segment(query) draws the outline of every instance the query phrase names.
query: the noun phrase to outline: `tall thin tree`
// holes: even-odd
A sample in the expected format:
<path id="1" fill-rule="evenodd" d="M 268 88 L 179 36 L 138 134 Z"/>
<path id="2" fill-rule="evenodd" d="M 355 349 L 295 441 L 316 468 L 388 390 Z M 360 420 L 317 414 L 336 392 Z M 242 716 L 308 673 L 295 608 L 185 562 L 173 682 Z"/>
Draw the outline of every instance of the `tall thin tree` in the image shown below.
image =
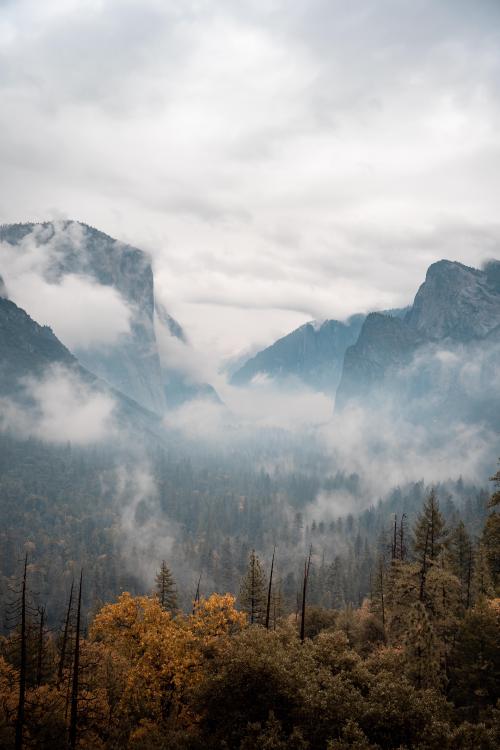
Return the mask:
<path id="1" fill-rule="evenodd" d="M 83 569 L 80 575 L 75 632 L 75 642 L 73 664 L 71 703 L 70 723 L 69 732 L 69 746 L 70 750 L 76 749 L 77 735 L 78 705 L 79 689 L 80 653 L 81 610 Z"/>
<path id="2" fill-rule="evenodd" d="M 301 621 L 300 634 L 300 639 L 303 644 L 305 637 L 305 612 L 306 608 L 307 586 L 310 569 L 311 560 L 312 552 L 312 545 L 310 548 L 309 555 L 307 560 L 304 564 L 304 573 L 302 595 Z"/>
<path id="3" fill-rule="evenodd" d="M 15 750 L 22 750 L 23 744 L 23 735 L 25 711 L 26 689 L 27 653 L 27 633 L 26 608 L 27 564 L 28 556 L 26 552 L 25 558 L 21 591 L 21 615 L 20 646 L 19 692 L 18 705 L 15 732 Z"/>
<path id="4" fill-rule="evenodd" d="M 270 613 L 271 606 L 272 588 L 273 571 L 274 567 L 275 553 L 276 547 L 274 547 L 270 572 L 268 589 L 267 600 L 266 612 L 265 625 L 266 629 L 269 629 Z"/>
<path id="5" fill-rule="evenodd" d="M 39 630 L 38 635 L 37 658 L 36 683 L 38 687 L 41 685 L 43 668 L 44 634 L 45 612 L 45 607 L 43 606 L 39 608 Z"/>
<path id="6" fill-rule="evenodd" d="M 199 604 L 200 600 L 200 587 L 202 574 L 200 572 L 200 575 L 198 579 L 195 595 L 193 602 L 192 614 L 194 615 L 196 610 L 196 606 Z"/>
<path id="7" fill-rule="evenodd" d="M 62 680 L 66 657 L 67 648 L 71 613 L 72 609 L 72 605 L 74 585 L 74 580 L 72 580 L 70 591 L 69 600 L 66 615 L 64 628 L 61 646 L 61 650 L 58 669 L 57 685 L 59 686 Z"/>

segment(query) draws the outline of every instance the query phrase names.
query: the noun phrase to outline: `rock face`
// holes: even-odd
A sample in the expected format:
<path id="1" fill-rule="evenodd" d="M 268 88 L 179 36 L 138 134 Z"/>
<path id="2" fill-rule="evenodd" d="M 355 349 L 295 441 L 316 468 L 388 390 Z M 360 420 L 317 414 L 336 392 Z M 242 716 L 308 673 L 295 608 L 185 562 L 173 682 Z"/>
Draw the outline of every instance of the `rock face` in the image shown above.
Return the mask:
<path id="1" fill-rule="evenodd" d="M 233 385 L 243 385 L 251 382 L 253 378 L 260 374 L 279 380 L 295 378 L 315 389 L 323 391 L 330 394 L 334 393 L 340 379 L 344 354 L 347 348 L 357 340 L 365 315 L 354 315 L 345 323 L 334 320 L 328 320 L 321 323 L 307 323 L 260 352 L 248 361 L 232 376 L 231 381 Z"/>
<path id="2" fill-rule="evenodd" d="M 10 243 L 20 253 L 29 253 L 35 245 L 47 252 L 42 271 L 45 281 L 58 285 L 67 275 L 76 275 L 103 287 L 110 287 L 118 293 L 128 312 L 129 330 L 121 333 L 112 343 L 81 347 L 72 346 L 73 353 L 84 367 L 148 410 L 161 415 L 165 412 L 169 402 L 168 389 L 171 378 L 168 367 L 162 366 L 156 338 L 155 325 L 159 318 L 169 335 L 188 345 L 181 327 L 155 299 L 153 274 L 150 259 L 143 251 L 118 241 L 98 230 L 77 222 L 64 221 L 39 224 L 19 224 L 0 227 L 0 242 Z M 195 389 L 194 384 L 186 392 L 186 398 L 192 397 Z M 183 376 L 177 372 L 177 379 L 181 381 Z M 177 403 L 179 399 L 177 392 L 174 399 Z M 80 324 L 85 327 L 85 318 Z"/>
<path id="3" fill-rule="evenodd" d="M 375 386 L 383 381 L 386 374 L 391 369 L 403 367 L 409 363 L 417 347 L 424 341 L 424 337 L 399 318 L 372 312 L 365 320 L 356 344 L 348 348 L 345 354 L 343 371 L 336 397 L 336 404 L 339 409 L 351 398 L 363 398 L 368 396 Z"/>
<path id="4" fill-rule="evenodd" d="M 280 339 L 248 360 L 232 374 L 231 383 L 235 385 L 244 385 L 250 383 L 255 377 L 266 376 L 281 383 L 287 382 L 291 384 L 297 381 L 312 388 L 333 396 L 339 384 L 346 350 L 356 342 L 366 318 L 365 314 L 354 314 L 345 323 L 337 320 L 313 321 L 305 324 Z M 402 318 L 407 313 L 407 308 L 385 311 L 394 318 Z"/>
<path id="5" fill-rule="evenodd" d="M 368 405 L 393 403 L 403 412 L 413 412 L 414 418 L 459 418 L 469 421 L 480 415 L 488 422 L 494 422 L 492 415 L 500 413 L 500 264 L 495 260 L 482 271 L 444 260 L 432 265 L 428 270 L 425 281 L 418 291 L 413 305 L 401 321 L 386 315 L 369 315 L 363 325 L 357 342 L 346 350 L 342 375 L 337 393 L 335 408 L 340 411 L 350 403 Z"/>
<path id="6" fill-rule="evenodd" d="M 426 279 L 417 293 L 412 307 L 406 317 L 406 323 L 430 340 L 441 340 L 447 338 L 459 341 L 466 341 L 483 337 L 500 323 L 500 292 L 495 282 L 494 265 L 490 265 L 490 273 L 465 266 L 460 263 L 443 260 L 431 265 L 427 272 Z"/>
<path id="7" fill-rule="evenodd" d="M 113 287 L 125 302 L 130 313 L 130 332 L 121 334 L 116 342 L 103 346 L 75 348 L 73 352 L 83 366 L 151 411 L 161 413 L 165 408 L 160 365 L 153 328 L 154 300 L 153 276 L 150 261 L 142 251 L 119 242 L 95 229 L 76 222 L 55 222 L 57 223 L 10 225 L 0 228 L 0 240 L 17 246 L 20 253 L 29 251 L 33 245 L 47 249 L 47 262 L 43 269 L 45 281 L 56 284 L 69 274 L 80 276 L 106 287 Z"/>

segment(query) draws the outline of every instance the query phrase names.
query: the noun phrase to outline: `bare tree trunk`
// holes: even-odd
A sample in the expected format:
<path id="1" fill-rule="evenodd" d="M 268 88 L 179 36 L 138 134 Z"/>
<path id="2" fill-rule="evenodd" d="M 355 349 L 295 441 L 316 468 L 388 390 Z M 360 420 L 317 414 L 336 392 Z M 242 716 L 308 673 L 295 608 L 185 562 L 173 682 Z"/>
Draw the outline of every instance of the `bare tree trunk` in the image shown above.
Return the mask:
<path id="1" fill-rule="evenodd" d="M 466 604 L 466 608 L 469 609 L 471 602 L 471 590 L 472 568 L 472 544 L 469 540 L 469 553 L 468 557 L 467 578 L 467 587 Z"/>
<path id="2" fill-rule="evenodd" d="M 403 513 L 401 518 L 399 531 L 400 551 L 400 559 L 403 561 L 405 557 L 404 536 L 404 523 L 405 515 L 407 515 Z"/>
<path id="3" fill-rule="evenodd" d="M 392 560 L 395 560 L 397 556 L 397 514 L 395 514 L 394 519 L 393 537 L 392 550 Z"/>
<path id="4" fill-rule="evenodd" d="M 382 559 L 380 559 L 379 564 L 379 573 L 380 587 L 381 603 L 382 623 L 385 631 L 385 611 L 384 588 L 384 583 L 383 566 Z"/>
<path id="5" fill-rule="evenodd" d="M 71 586 L 68 606 L 66 616 L 62 642 L 61 647 L 61 651 L 58 669 L 58 676 L 57 685 L 59 686 L 62 680 L 65 662 L 68 638 L 72 604 L 74 585 L 74 581 L 73 579 Z"/>
<path id="6" fill-rule="evenodd" d="M 21 599 L 21 644 L 19 682 L 19 694 L 17 715 L 15 733 L 15 750 L 22 750 L 23 744 L 23 734 L 25 710 L 26 684 L 27 651 L 26 638 L 26 594 L 27 572 L 27 561 L 28 557 L 26 553 L 24 564 Z"/>
<path id="7" fill-rule="evenodd" d="M 420 585 L 419 600 L 422 602 L 424 598 L 425 588 L 426 573 L 427 563 L 427 555 L 429 535 L 429 525 L 427 525 L 426 538 L 424 548 L 423 560 L 422 565 L 420 576 Z"/>
<path id="8" fill-rule="evenodd" d="M 81 570 L 79 587 L 77 611 L 73 668 L 70 723 L 69 734 L 69 746 L 70 750 L 76 749 L 77 733 L 78 703 L 79 677 L 80 643 L 81 611 L 81 606 L 82 584 L 83 572 Z"/>
<path id="9" fill-rule="evenodd" d="M 306 604 L 307 586 L 311 560 L 312 548 L 310 548 L 309 556 L 307 562 L 304 563 L 304 575 L 302 597 L 301 623 L 300 634 L 300 639 L 303 643 L 305 639 L 305 614 Z"/>
<path id="10" fill-rule="evenodd" d="M 265 625 L 266 629 L 269 629 L 270 611 L 271 606 L 272 584 L 273 572 L 275 556 L 275 548 L 274 546 L 271 567 L 269 581 L 267 601 L 266 614 Z"/>
<path id="11" fill-rule="evenodd" d="M 38 641 L 37 658 L 37 663 L 36 682 L 37 686 L 40 686 L 42 681 L 43 657 L 43 645 L 44 627 L 45 611 L 45 607 L 41 607 L 39 611 L 40 616 L 39 633 Z"/>
<path id="12" fill-rule="evenodd" d="M 201 577 L 202 577 L 201 573 L 200 573 L 195 594 L 195 597 L 193 603 L 193 608 L 192 613 L 194 616 L 196 609 L 196 605 L 199 604 L 200 598 L 200 591 Z"/>

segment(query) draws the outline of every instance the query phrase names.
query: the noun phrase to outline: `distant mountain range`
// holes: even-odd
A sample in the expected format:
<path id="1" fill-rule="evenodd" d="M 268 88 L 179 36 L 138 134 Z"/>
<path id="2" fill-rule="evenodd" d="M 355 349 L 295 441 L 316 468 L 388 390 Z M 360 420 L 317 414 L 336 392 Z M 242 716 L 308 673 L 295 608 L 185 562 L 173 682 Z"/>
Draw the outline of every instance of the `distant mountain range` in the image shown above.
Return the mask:
<path id="1" fill-rule="evenodd" d="M 195 398 L 220 402 L 213 387 L 185 371 L 179 363 L 190 345 L 181 326 L 155 297 L 153 274 L 150 259 L 143 251 L 117 241 L 92 227 L 76 222 L 0 226 L 0 275 L 4 269 L 6 285 L 0 276 L 0 395 L 21 394 L 27 376 L 38 377 L 46 367 L 58 364 L 74 372 L 95 390 L 112 393 L 122 415 L 136 414 L 138 419 L 162 418 L 166 411 Z M 443 260 L 431 265 L 411 307 L 351 316 L 347 321 L 330 320 L 307 323 L 248 359 L 229 375 L 234 386 L 251 386 L 266 379 L 281 387 L 304 387 L 332 395 L 337 413 L 352 405 L 395 410 L 415 421 L 440 419 L 479 420 L 497 430 L 500 423 L 500 261 L 490 261 L 481 271 L 453 261 Z M 70 276 L 84 279 L 101 290 L 113 290 L 127 310 L 128 326 L 110 342 L 68 346 L 46 326 L 41 326 L 9 298 L 9 269 L 2 265 L 6 249 L 28 266 L 34 249 L 43 260 L 36 270 L 48 284 L 57 286 Z M 77 325 L 86 328 L 85 308 Z"/>
<path id="2" fill-rule="evenodd" d="M 249 359 L 232 374 L 230 382 L 234 385 L 246 385 L 259 378 L 266 377 L 275 381 L 291 385 L 295 382 L 305 384 L 313 389 L 334 395 L 341 379 L 345 351 L 357 341 L 364 322 L 366 318 L 366 314 L 355 314 L 343 322 L 334 319 L 308 322 L 275 342 Z M 384 314 L 399 317 L 404 316 L 409 308 L 386 310 Z"/>
<path id="3" fill-rule="evenodd" d="M 112 344 L 80 347 L 73 347 L 72 353 L 82 367 L 149 411 L 159 415 L 189 399 L 200 397 L 218 400 L 217 394 L 209 384 L 198 382 L 167 361 L 160 353 L 157 339 L 160 334 L 176 339 L 184 346 L 190 347 L 182 328 L 155 298 L 153 274 L 150 259 L 143 251 L 120 242 L 97 230 L 82 223 L 65 221 L 56 223 L 3 225 L 0 229 L 0 243 L 7 243 L 21 254 L 28 254 L 33 245 L 47 253 L 47 261 L 42 270 L 45 280 L 58 285 L 66 276 L 75 275 L 101 286 L 114 289 L 125 304 L 129 317 L 129 331 L 122 333 Z M 3 297 L 9 294 L 3 284 Z M 0 274 L 2 270 L 2 255 L 0 251 Z M 85 327 L 85 318 L 80 324 Z"/>
<path id="4" fill-rule="evenodd" d="M 299 383 L 336 396 L 336 410 L 340 411 L 350 404 L 369 406 L 398 402 L 402 411 L 413 409 L 413 417 L 431 418 L 429 411 L 435 410 L 435 414 L 466 419 L 483 418 L 491 425 L 500 423 L 500 261 L 491 261 L 481 270 L 468 267 L 458 262 L 443 260 L 431 265 L 411 307 L 363 315 L 354 315 L 344 323 L 336 320 L 307 323 L 253 356 L 231 376 L 233 385 L 245 385 L 268 378 L 281 385 Z"/>
<path id="5" fill-rule="evenodd" d="M 369 315 L 362 326 L 357 342 L 346 350 L 342 375 L 336 398 L 336 409 L 341 410 L 350 404 L 383 405 L 389 400 L 398 404 L 401 411 L 411 413 L 414 419 L 441 418 L 469 421 L 482 420 L 498 431 L 500 424 L 500 262 L 492 261 L 481 271 L 456 262 L 444 260 L 431 265 L 410 309 L 401 320 L 378 314 Z"/>

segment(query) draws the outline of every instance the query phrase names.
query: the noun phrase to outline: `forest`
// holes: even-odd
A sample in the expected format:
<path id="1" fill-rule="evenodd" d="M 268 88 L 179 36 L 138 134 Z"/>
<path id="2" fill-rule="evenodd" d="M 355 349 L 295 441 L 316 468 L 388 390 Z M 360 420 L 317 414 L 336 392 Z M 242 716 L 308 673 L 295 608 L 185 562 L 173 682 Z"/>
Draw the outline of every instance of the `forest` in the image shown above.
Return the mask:
<path id="1" fill-rule="evenodd" d="M 158 559 L 149 591 L 138 574 L 144 549 L 124 550 L 118 511 L 103 479 L 113 457 L 33 442 L 20 446 L 3 435 L 3 495 L 8 501 L 2 512 L 14 515 L 17 523 L 2 524 L 2 600 L 4 634 L 0 644 L 0 746 L 7 748 L 190 748 L 370 750 L 495 749 L 500 743 L 500 653 L 498 647 L 500 616 L 500 471 L 493 476 L 493 493 L 456 482 L 446 486 L 397 488 L 365 511 L 326 522 L 306 512 L 309 497 L 320 490 L 314 474 L 230 470 L 224 460 L 192 463 L 160 450 L 152 459 L 159 508 L 175 521 L 178 537 L 165 559 Z M 151 508 L 145 492 L 133 507 L 137 525 L 147 524 Z M 337 473 L 323 483 L 356 489 L 359 478 Z M 28 462 L 31 471 L 22 471 L 18 462 Z"/>

